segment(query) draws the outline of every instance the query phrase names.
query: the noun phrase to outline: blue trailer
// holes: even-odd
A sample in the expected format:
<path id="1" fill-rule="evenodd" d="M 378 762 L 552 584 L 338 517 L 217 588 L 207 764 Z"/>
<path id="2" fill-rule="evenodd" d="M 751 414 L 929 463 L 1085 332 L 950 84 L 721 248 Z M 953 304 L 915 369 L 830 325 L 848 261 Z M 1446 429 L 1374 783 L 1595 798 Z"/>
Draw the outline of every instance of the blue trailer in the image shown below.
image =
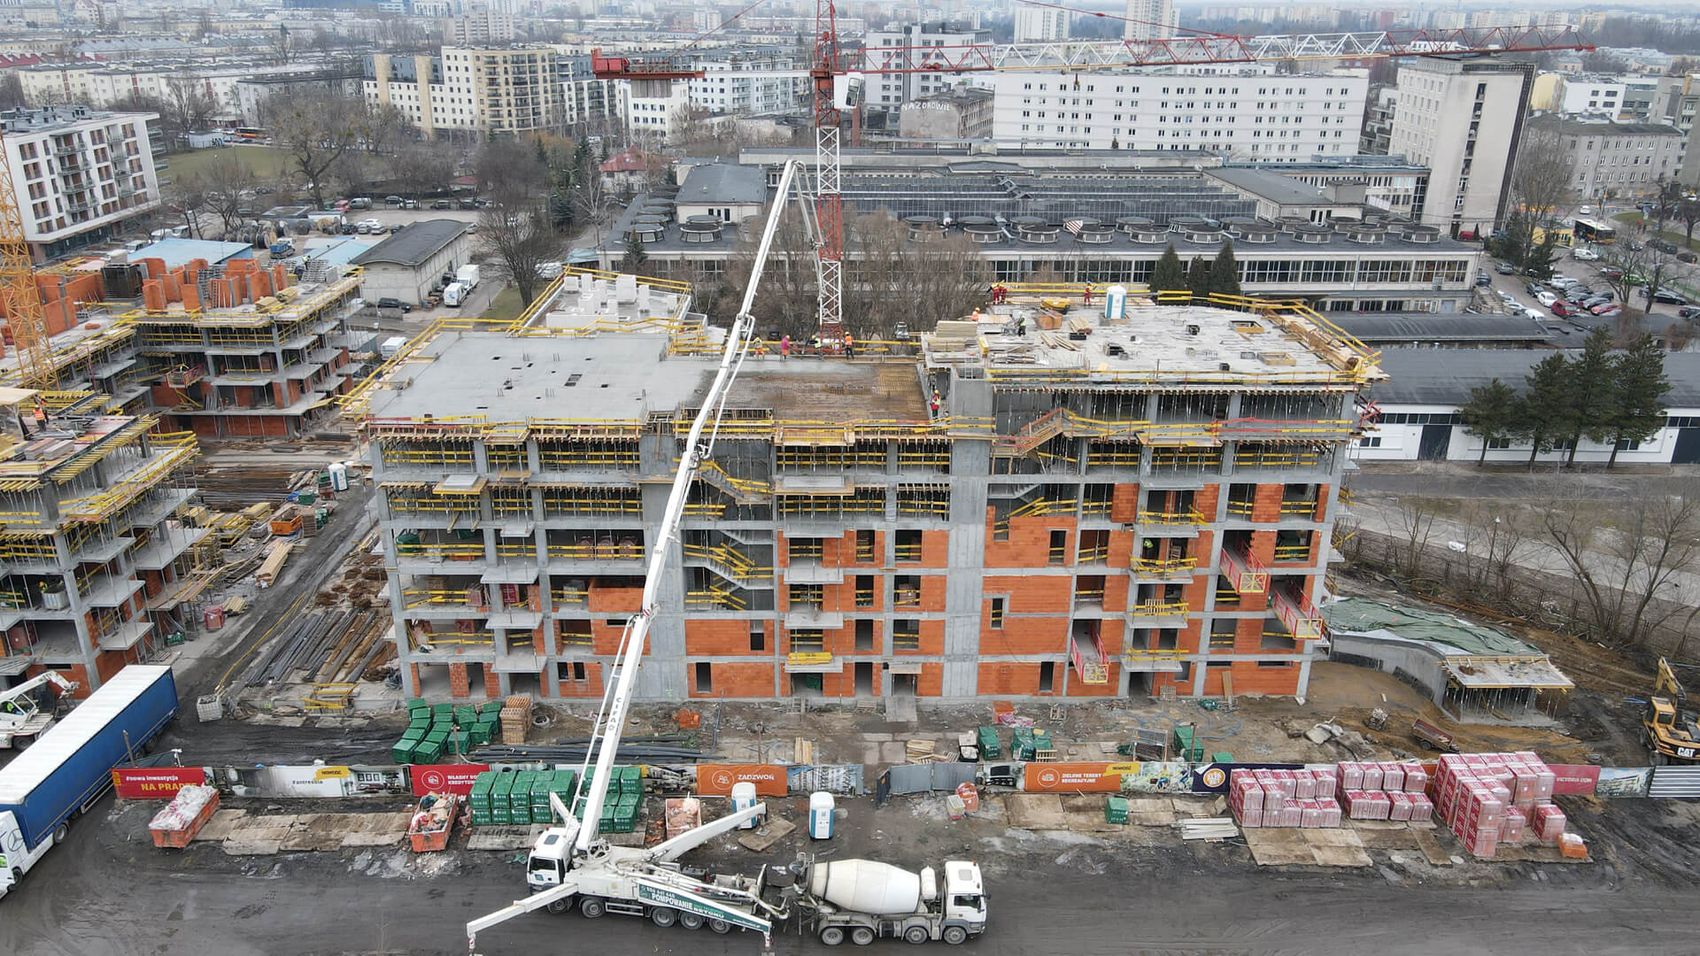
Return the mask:
<path id="1" fill-rule="evenodd" d="M 89 808 L 111 785 L 111 770 L 136 756 L 178 713 L 177 691 L 169 666 L 133 665 L 124 668 L 9 764 L 0 770 L 0 898 L 54 845 L 65 838 L 70 819 Z"/>

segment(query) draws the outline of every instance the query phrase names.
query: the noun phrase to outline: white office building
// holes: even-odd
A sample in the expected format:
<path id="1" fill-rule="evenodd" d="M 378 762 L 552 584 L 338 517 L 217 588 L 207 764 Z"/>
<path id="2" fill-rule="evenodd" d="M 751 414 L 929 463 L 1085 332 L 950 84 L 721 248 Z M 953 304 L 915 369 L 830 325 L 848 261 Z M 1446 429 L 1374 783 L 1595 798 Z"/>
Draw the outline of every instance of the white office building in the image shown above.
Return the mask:
<path id="1" fill-rule="evenodd" d="M 535 132 L 558 132 L 567 127 L 558 54 L 549 49 L 532 47 L 462 48 L 445 46 L 439 56 L 372 54 L 363 85 L 366 101 L 373 106 L 388 105 L 400 109 L 427 138 L 441 135 L 474 138 Z"/>
<path id="2" fill-rule="evenodd" d="M 1123 39 L 1145 40 L 1172 37 L 1178 35 L 1179 18 L 1173 0 L 1126 0 L 1124 16 Z"/>
<path id="3" fill-rule="evenodd" d="M 1320 74 L 1279 75 L 1263 68 L 1232 68 L 1209 73 L 1184 73 L 1172 70 L 1119 73 L 994 73 L 980 79 L 995 92 L 993 138 L 1000 142 L 1050 147 L 1155 150 L 1212 150 L 1238 161 L 1282 163 L 1306 162 L 1317 157 L 1355 155 L 1366 102 L 1368 78 L 1365 70 L 1338 70 Z"/>
<path id="4" fill-rule="evenodd" d="M 1427 60 L 1400 67 L 1397 77 L 1398 95 L 1389 141 L 1389 150 L 1431 170 L 1422 220 L 1464 237 L 1489 233 L 1503 218 L 1509 193 L 1509 181 L 1529 96 L 1532 68 L 1515 64 Z"/>
<path id="5" fill-rule="evenodd" d="M 1024 7 L 1016 8 L 1014 25 L 1014 39 L 1016 43 L 1057 41 L 1069 39 L 1071 34 L 1071 19 L 1068 11 L 1050 7 Z"/>
<path id="6" fill-rule="evenodd" d="M 905 24 L 898 27 L 867 33 L 865 43 L 866 57 L 871 66 L 883 63 L 880 52 L 881 48 L 957 47 L 979 43 L 990 43 L 990 35 L 987 31 L 942 29 L 937 23 L 925 24 Z M 869 72 L 866 76 L 865 101 L 869 107 L 895 110 L 905 103 L 917 99 L 946 92 L 955 85 L 956 78 L 947 74 L 926 72 L 881 74 Z M 912 50 L 898 59 L 904 62 L 922 62 L 923 55 Z M 942 55 L 955 60 L 960 56 L 960 51 L 951 51 Z"/>
<path id="7" fill-rule="evenodd" d="M 808 64 L 791 55 L 755 54 L 703 60 L 698 63 L 707 75 L 688 81 L 688 95 L 691 106 L 718 114 L 766 114 L 790 112 L 802 106 L 809 93 Z"/>
<path id="8" fill-rule="evenodd" d="M 155 210 L 160 204 L 159 184 L 147 124 L 158 120 L 158 114 L 109 112 L 74 106 L 0 113 L 0 129 L 26 237 L 35 260 L 40 262 L 108 238 L 123 221 Z"/>

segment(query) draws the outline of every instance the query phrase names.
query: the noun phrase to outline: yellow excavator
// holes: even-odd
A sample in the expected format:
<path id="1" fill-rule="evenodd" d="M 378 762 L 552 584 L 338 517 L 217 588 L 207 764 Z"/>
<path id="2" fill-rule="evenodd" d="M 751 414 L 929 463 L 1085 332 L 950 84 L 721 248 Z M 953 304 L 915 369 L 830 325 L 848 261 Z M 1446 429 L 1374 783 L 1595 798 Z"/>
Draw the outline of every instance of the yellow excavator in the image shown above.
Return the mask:
<path id="1" fill-rule="evenodd" d="M 1658 662 L 1656 679 L 1643 723 L 1653 765 L 1700 763 L 1700 726 L 1693 711 L 1685 709 L 1686 693 L 1667 660 L 1661 657 Z"/>

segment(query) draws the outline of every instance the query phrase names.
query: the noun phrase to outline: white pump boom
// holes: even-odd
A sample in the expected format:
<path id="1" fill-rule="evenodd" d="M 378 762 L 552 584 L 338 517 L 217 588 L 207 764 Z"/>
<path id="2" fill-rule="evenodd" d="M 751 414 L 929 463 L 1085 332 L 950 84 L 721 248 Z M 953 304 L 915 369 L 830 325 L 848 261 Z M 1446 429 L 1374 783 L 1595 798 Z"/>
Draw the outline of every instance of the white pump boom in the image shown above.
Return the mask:
<path id="1" fill-rule="evenodd" d="M 657 597 L 672 543 L 676 540 L 692 480 L 709 453 L 730 386 L 746 356 L 755 321 L 751 310 L 778 224 L 798 166 L 794 160 L 785 164 L 754 259 L 752 271 L 740 308 L 729 329 L 716 375 L 693 421 L 651 551 L 639 612 L 629 620 L 622 638 L 616 676 L 603 703 L 593 752 L 595 764 L 592 786 L 579 810 L 580 826 L 574 847 L 586 853 L 598 837 L 598 824 L 604 806 L 650 624 L 657 611 Z"/>

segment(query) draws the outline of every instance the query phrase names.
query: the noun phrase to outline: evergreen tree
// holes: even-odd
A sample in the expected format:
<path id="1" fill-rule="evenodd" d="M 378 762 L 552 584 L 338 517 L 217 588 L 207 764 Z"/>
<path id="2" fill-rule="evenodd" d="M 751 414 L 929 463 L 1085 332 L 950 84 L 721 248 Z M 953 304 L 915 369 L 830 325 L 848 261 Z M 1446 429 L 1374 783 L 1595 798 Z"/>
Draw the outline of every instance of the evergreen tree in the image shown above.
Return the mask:
<path id="1" fill-rule="evenodd" d="M 1187 289 L 1187 277 L 1175 248 L 1170 243 L 1154 265 L 1149 285 L 1152 292 L 1183 291 Z"/>
<path id="2" fill-rule="evenodd" d="M 1510 438 L 1518 432 L 1519 412 L 1517 395 L 1513 389 L 1495 377 L 1488 384 L 1473 388 L 1467 403 L 1460 408 L 1460 414 L 1466 426 L 1465 432 L 1482 440 L 1482 450 L 1477 465 L 1485 464 L 1486 453 L 1491 442 Z"/>
<path id="3" fill-rule="evenodd" d="M 591 159 L 591 151 L 587 140 L 580 140 L 576 145 L 571 163 L 573 176 L 576 180 L 586 175 Z"/>
<path id="4" fill-rule="evenodd" d="M 624 252 L 620 265 L 620 272 L 639 274 L 643 263 L 647 261 L 647 255 L 642 242 L 634 232 L 628 234 Z"/>
<path id="5" fill-rule="evenodd" d="M 1206 296 L 1210 293 L 1210 267 L 1208 262 L 1201 257 L 1195 257 L 1191 260 L 1186 277 L 1186 286 L 1196 298 Z"/>
<path id="6" fill-rule="evenodd" d="M 1556 230 L 1546 230 L 1540 242 L 1531 245 L 1526 256 L 1522 262 L 1523 271 L 1533 278 L 1543 281 L 1552 277 L 1557 254 L 1556 239 Z"/>
<path id="7" fill-rule="evenodd" d="M 1665 352 L 1656 346 L 1650 335 L 1643 335 L 1613 357 L 1612 382 L 1615 400 L 1612 404 L 1608 437 L 1613 445 L 1607 465 L 1608 469 L 1614 466 L 1620 446 L 1624 442 L 1645 440 L 1655 435 L 1666 421 L 1666 410 L 1663 399 L 1672 386 L 1664 373 Z"/>
<path id="8" fill-rule="evenodd" d="M 1225 241 L 1222 248 L 1211 263 L 1209 281 L 1209 291 L 1216 294 L 1237 296 L 1242 294 L 1238 267 L 1231 240 Z"/>
<path id="9" fill-rule="evenodd" d="M 1571 406 L 1568 432 L 1571 442 L 1566 458 L 1566 467 L 1572 467 L 1582 438 L 1603 441 L 1610 436 L 1615 401 L 1614 376 L 1615 361 L 1612 355 L 1612 337 L 1605 327 L 1594 329 L 1585 341 L 1581 354 L 1569 365 Z"/>
<path id="10" fill-rule="evenodd" d="M 1532 443 L 1528 466 L 1532 468 L 1538 454 L 1552 449 L 1555 441 L 1570 433 L 1572 418 L 1571 377 L 1570 362 L 1562 352 L 1555 352 L 1535 365 L 1525 376 L 1526 388 L 1516 406 L 1517 434 Z"/>

